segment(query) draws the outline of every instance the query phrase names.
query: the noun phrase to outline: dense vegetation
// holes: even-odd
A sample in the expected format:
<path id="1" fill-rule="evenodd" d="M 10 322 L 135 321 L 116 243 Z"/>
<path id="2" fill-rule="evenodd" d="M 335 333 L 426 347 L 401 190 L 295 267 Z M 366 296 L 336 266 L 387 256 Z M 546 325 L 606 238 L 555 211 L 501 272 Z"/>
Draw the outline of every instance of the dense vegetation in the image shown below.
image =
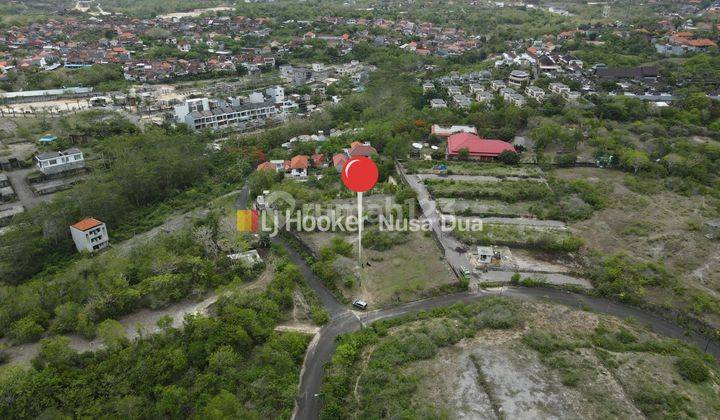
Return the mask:
<path id="1" fill-rule="evenodd" d="M 74 251 L 69 230 L 70 225 L 85 217 L 94 217 L 106 223 L 114 243 L 162 222 L 172 210 L 198 205 L 238 184 L 240 177 L 251 169 L 248 162 L 244 164 L 232 154 L 222 155 L 209 155 L 206 149 L 206 138 L 198 135 L 150 130 L 145 133 L 99 138 L 88 157 L 98 165 L 92 174 L 70 191 L 62 193 L 49 202 L 40 205 L 19 217 L 15 218 L 10 230 L 0 238 L 0 283 L 17 284 L 48 267 L 65 259 Z"/>
<path id="2" fill-rule="evenodd" d="M 63 269 L 48 272 L 20 285 L 3 287 L 0 292 L 3 304 L 0 308 L 0 335 L 5 335 L 17 342 L 36 341 L 45 330 L 57 334 L 77 332 L 90 338 L 95 335 L 97 325 L 105 319 L 118 317 L 142 308 L 159 308 L 192 294 L 199 295 L 222 284 L 248 281 L 257 275 L 259 267 L 248 267 L 238 262 L 230 262 L 215 244 L 218 240 L 216 219 L 211 218 L 193 227 L 138 246 L 125 255 L 120 251 L 111 251 L 92 259 L 84 259 Z M 247 246 L 241 242 L 233 245 L 231 251 L 241 251 Z"/>
<path id="3" fill-rule="evenodd" d="M 106 340 L 106 348 L 93 353 L 78 354 L 68 347 L 68 339 L 61 336 L 42 340 L 40 354 L 30 370 L 12 369 L 0 377 L 0 418 L 72 417 L 173 418 L 190 417 L 211 418 L 289 418 L 292 412 L 301 365 L 309 337 L 293 333 L 276 333 L 272 330 L 292 304 L 292 292 L 296 283 L 302 279 L 297 267 L 282 261 L 277 268 L 277 274 L 265 292 L 224 296 L 218 301 L 212 317 L 189 316 L 180 330 L 164 325 L 164 331 L 130 343 L 117 334 Z"/>

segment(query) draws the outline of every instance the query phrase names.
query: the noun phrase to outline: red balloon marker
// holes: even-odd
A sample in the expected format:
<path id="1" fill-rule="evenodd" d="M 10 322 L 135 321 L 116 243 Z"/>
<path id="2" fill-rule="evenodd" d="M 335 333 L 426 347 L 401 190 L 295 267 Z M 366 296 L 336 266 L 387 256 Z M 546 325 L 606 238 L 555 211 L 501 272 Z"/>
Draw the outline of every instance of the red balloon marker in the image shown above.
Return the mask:
<path id="1" fill-rule="evenodd" d="M 360 267 L 363 267 L 362 258 L 362 232 L 363 224 L 362 193 L 371 190 L 376 184 L 379 176 L 377 166 L 369 157 L 359 156 L 350 159 L 344 164 L 341 175 L 341 179 L 347 188 L 357 193 L 358 205 L 358 260 Z"/>
<path id="2" fill-rule="evenodd" d="M 376 165 L 369 157 L 359 156 L 348 160 L 343 167 L 341 177 L 344 184 L 350 190 L 360 193 L 365 192 L 373 188 L 377 182 L 378 178 L 378 169 Z"/>

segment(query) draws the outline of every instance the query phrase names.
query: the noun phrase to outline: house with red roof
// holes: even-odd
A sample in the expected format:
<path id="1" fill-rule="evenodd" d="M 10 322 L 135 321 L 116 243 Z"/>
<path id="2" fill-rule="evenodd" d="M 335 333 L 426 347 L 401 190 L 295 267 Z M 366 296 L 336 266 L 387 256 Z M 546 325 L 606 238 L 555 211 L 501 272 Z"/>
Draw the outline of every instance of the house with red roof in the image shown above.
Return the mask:
<path id="1" fill-rule="evenodd" d="M 373 155 L 377 155 L 378 153 L 375 148 L 368 143 L 363 143 L 356 141 L 351 143 L 350 149 L 348 149 L 347 153 L 349 157 L 362 156 L 369 157 Z"/>
<path id="2" fill-rule="evenodd" d="M 483 139 L 474 134 L 468 133 L 457 133 L 450 136 L 448 140 L 446 155 L 446 159 L 457 159 L 463 149 L 467 149 L 470 159 L 487 161 L 495 159 L 504 151 L 508 151 L 517 152 L 512 144 L 501 140 L 493 139 Z"/>
<path id="3" fill-rule="evenodd" d="M 260 164 L 259 164 L 256 169 L 258 171 L 271 171 L 275 172 L 277 167 L 273 164 L 269 162 L 264 162 Z"/>
<path id="4" fill-rule="evenodd" d="M 109 246 L 109 239 L 105 223 L 93 218 L 86 218 L 70 226 L 71 234 L 77 250 L 80 252 L 88 252 L 93 253 Z"/>
<path id="5" fill-rule="evenodd" d="M 307 178 L 308 173 L 309 159 L 308 155 L 297 155 L 292 158 L 287 162 L 286 169 L 291 177 L 296 178 Z"/>

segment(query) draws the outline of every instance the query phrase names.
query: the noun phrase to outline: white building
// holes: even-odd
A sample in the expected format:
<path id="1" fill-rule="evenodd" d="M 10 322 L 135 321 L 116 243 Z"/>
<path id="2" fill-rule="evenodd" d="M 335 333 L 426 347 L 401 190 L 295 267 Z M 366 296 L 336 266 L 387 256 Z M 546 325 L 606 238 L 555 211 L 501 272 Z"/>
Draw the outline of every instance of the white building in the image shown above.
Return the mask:
<path id="1" fill-rule="evenodd" d="M 260 103 L 247 103 L 237 106 L 224 106 L 213 108 L 212 110 L 193 112 L 187 115 L 185 121 L 189 128 L 193 130 L 201 130 L 205 129 L 220 130 L 227 128 L 239 126 L 253 122 L 258 123 L 263 123 L 268 119 L 278 117 L 278 110 L 274 104 L 269 102 L 262 102 Z"/>
<path id="2" fill-rule="evenodd" d="M 435 99 L 431 99 L 430 104 L 431 108 L 446 108 L 447 106 L 446 102 L 442 99 L 436 98 Z"/>
<path id="3" fill-rule="evenodd" d="M 549 90 L 553 93 L 563 95 L 567 92 L 571 91 L 570 90 L 569 86 L 563 83 L 555 82 L 549 84 Z"/>
<path id="4" fill-rule="evenodd" d="M 77 148 L 71 148 L 66 150 L 57 152 L 47 152 L 36 155 L 36 166 L 44 175 L 50 175 L 85 167 L 84 157 L 82 151 Z"/>
<path id="5" fill-rule="evenodd" d="M 79 252 L 86 251 L 92 253 L 105 248 L 109 245 L 109 238 L 105 223 L 93 218 L 87 218 L 76 223 L 70 226 L 71 234 L 76 247 Z"/>
<path id="6" fill-rule="evenodd" d="M 285 95 L 284 88 L 280 86 L 274 86 L 276 87 L 271 87 L 267 89 L 266 90 L 266 95 L 268 95 L 274 103 L 281 103 L 285 101 Z"/>
<path id="7" fill-rule="evenodd" d="M 477 102 L 482 103 L 487 103 L 493 100 L 494 99 L 494 95 L 490 92 L 486 91 L 480 91 L 475 94 L 475 98 Z"/>
<path id="8" fill-rule="evenodd" d="M 542 102 L 544 100 L 545 92 L 543 89 L 537 86 L 532 86 L 532 85 L 526 87 L 525 92 L 526 95 L 533 98 L 538 102 Z"/>
<path id="9" fill-rule="evenodd" d="M 197 98 L 193 99 L 187 99 L 184 103 L 174 106 L 174 114 L 176 122 L 180 123 L 184 122 L 187 115 L 193 112 L 204 111 L 210 111 L 210 106 L 208 98 Z"/>
<path id="10" fill-rule="evenodd" d="M 519 88 L 523 84 L 528 83 L 530 76 L 528 72 L 521 70 L 512 70 L 508 78 L 508 84 L 515 87 Z"/>

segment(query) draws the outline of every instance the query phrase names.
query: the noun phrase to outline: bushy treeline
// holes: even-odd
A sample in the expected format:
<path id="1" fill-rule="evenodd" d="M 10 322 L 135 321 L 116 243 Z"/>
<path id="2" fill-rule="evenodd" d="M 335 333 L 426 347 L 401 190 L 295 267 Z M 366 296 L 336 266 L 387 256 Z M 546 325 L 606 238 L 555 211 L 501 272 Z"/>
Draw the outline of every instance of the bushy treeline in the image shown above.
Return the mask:
<path id="1" fill-rule="evenodd" d="M 160 238 L 134 248 L 126 255 L 121 252 L 112 251 L 94 258 L 83 259 L 63 269 L 37 276 L 32 280 L 17 286 L 5 286 L 0 289 L 0 295 L 3 303 L 0 307 L 0 334 L 16 342 L 36 341 L 46 331 L 52 334 L 78 333 L 90 338 L 95 335 L 97 325 L 106 319 L 114 319 L 142 308 L 159 308 L 193 294 L 197 295 L 232 281 L 250 281 L 258 272 L 258 268 L 232 262 L 222 254 L 217 254 L 212 246 L 208 247 L 206 242 L 216 240 L 212 236 L 213 226 L 208 222 L 193 228 Z"/>
<path id="2" fill-rule="evenodd" d="M 0 381 L 0 418 L 63 418 L 68 417 L 107 418 L 289 418 L 293 409 L 300 369 L 309 337 L 293 333 L 275 333 L 274 328 L 292 306 L 292 293 L 301 276 L 296 266 L 280 261 L 277 274 L 264 293 L 226 295 L 219 299 L 212 317 L 188 316 L 181 329 L 165 327 L 165 331 L 131 342 L 119 340 L 103 350 L 78 354 L 68 347 L 68 339 L 62 336 L 41 341 L 40 355 L 33 361 L 31 370 L 15 369 L 7 371 Z"/>

